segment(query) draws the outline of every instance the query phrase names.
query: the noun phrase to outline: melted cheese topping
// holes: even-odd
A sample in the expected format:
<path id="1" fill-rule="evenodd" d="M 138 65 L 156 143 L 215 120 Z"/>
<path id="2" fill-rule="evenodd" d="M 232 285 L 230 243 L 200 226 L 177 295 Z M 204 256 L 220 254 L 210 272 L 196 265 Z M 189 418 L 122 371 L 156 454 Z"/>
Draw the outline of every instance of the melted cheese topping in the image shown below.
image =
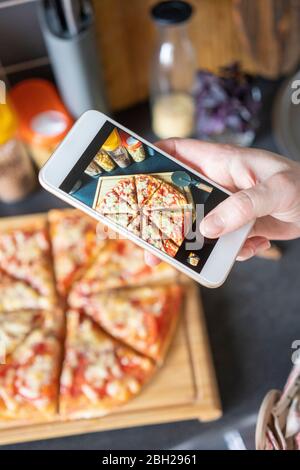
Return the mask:
<path id="1" fill-rule="evenodd" d="M 29 286 L 22 282 L 17 281 L 13 281 L 9 284 L 0 284 L 0 311 L 4 311 L 7 312 L 20 309 L 19 308 L 35 309 L 39 308 L 43 309 L 49 307 L 49 301 L 46 297 L 41 296 L 33 289 Z"/>
<path id="2" fill-rule="evenodd" d="M 126 365 L 123 361 L 127 356 L 127 365 L 140 367 L 146 371 L 151 365 L 150 361 L 140 357 L 123 347 L 117 346 L 115 342 L 95 327 L 87 317 L 80 321 L 78 313 L 70 312 L 68 318 L 68 327 L 69 335 L 67 345 L 67 352 L 61 380 L 65 392 L 72 387 L 74 375 L 81 369 L 82 359 L 84 362 L 84 368 L 81 373 L 82 373 L 80 389 L 87 399 L 93 402 L 99 399 L 99 391 L 103 392 L 120 400 L 125 399 L 129 392 L 135 393 L 140 389 L 140 384 L 136 378 L 125 373 L 122 368 Z M 117 349 L 120 348 L 120 357 Z M 78 378 L 75 383 L 78 387 Z"/>
<path id="3" fill-rule="evenodd" d="M 18 312 L 14 312 L 1 316 L 0 317 L 0 338 L 4 341 L 6 350 L 6 354 L 10 354 L 15 348 L 31 330 L 33 319 L 36 313 L 25 311 Z"/>

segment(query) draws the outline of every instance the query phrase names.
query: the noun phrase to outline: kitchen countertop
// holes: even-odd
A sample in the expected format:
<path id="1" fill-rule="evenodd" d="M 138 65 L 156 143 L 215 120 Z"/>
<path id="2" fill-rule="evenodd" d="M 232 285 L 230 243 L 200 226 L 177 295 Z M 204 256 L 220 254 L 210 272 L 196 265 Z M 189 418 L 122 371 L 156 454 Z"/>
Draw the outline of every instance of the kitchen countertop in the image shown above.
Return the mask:
<path id="1" fill-rule="evenodd" d="M 236 263 L 226 283 L 217 290 L 201 289 L 207 324 L 224 413 L 220 420 L 209 423 L 191 421 L 127 429 L 3 446 L 0 449 L 96 449 L 100 450 L 129 449 L 212 449 L 225 448 L 224 433 L 236 429 L 240 429 L 248 447 L 253 447 L 256 413 L 265 394 L 272 388 L 282 388 L 291 368 L 292 342 L 300 337 L 299 306 L 299 275 L 300 240 L 281 243 L 285 255 L 278 261 L 265 260 L 257 258 L 243 263 Z M 64 207 L 63 203 L 43 190 L 39 190 L 18 205 L 0 205 L 0 216 L 4 216 L 45 211 L 53 207 Z M 270 128 L 270 110 L 277 84 L 263 82 L 264 101 L 262 122 L 254 146 L 276 151 Z M 116 120 L 152 141 L 154 136 L 144 130 L 149 128 L 149 113 L 147 105 L 142 104 L 117 114 Z"/>

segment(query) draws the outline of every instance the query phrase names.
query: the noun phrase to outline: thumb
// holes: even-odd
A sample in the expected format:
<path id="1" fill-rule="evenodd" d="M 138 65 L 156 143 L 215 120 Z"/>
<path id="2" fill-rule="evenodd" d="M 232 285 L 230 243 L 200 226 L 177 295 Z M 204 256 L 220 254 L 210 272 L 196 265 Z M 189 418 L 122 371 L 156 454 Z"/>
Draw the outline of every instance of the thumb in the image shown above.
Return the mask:
<path id="1" fill-rule="evenodd" d="M 203 235 L 209 238 L 216 238 L 229 232 L 236 230 L 259 217 L 270 215 L 277 208 L 280 203 L 279 198 L 279 191 L 274 190 L 274 176 L 267 180 L 258 184 L 251 188 L 242 190 L 230 196 L 209 213 L 202 221 L 200 225 L 200 230 Z"/>

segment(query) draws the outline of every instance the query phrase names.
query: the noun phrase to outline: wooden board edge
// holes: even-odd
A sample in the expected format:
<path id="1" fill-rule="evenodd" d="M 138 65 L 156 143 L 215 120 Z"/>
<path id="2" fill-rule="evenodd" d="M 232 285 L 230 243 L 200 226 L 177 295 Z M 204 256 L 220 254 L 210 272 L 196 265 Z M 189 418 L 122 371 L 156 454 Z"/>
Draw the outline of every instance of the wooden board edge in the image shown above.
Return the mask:
<path id="1" fill-rule="evenodd" d="M 163 408 L 159 410 L 159 415 L 154 413 L 152 409 L 134 412 L 130 413 L 130 417 L 126 414 L 115 413 L 99 418 L 83 420 L 73 420 L 61 422 L 47 422 L 39 424 L 33 424 L 27 427 L 11 428 L 5 429 L 5 433 L 0 433 L 0 445 L 22 442 L 36 441 L 46 439 L 60 438 L 66 436 L 71 436 L 95 432 L 106 431 L 159 424 L 178 422 L 185 420 L 198 420 L 200 415 L 206 417 L 208 421 L 213 420 L 221 416 L 214 413 L 208 412 L 206 406 L 183 405 L 179 407 L 178 406 Z"/>
<path id="2" fill-rule="evenodd" d="M 191 359 L 194 375 L 194 377 L 197 394 L 195 398 L 197 403 L 201 403 L 199 416 L 199 420 L 206 420 L 208 415 L 212 417 L 208 419 L 216 419 L 222 416 L 222 408 L 219 394 L 218 387 L 210 346 L 202 304 L 201 298 L 198 285 L 191 281 L 188 285 L 188 289 L 190 292 L 187 296 L 187 303 L 185 321 L 185 325 L 187 333 Z"/>
<path id="3" fill-rule="evenodd" d="M 98 178 L 97 185 L 96 189 L 92 206 L 92 209 L 96 211 L 96 208 L 97 206 L 100 193 L 100 189 L 102 184 L 102 178 L 101 176 Z"/>

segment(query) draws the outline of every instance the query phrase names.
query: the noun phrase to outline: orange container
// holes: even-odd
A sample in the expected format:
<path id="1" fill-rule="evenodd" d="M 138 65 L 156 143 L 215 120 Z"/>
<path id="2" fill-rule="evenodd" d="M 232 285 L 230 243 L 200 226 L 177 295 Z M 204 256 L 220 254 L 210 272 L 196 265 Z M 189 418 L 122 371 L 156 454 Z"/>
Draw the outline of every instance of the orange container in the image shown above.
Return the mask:
<path id="1" fill-rule="evenodd" d="M 27 145 L 38 167 L 40 167 L 44 164 L 67 133 L 73 124 L 73 120 L 61 100 L 53 84 L 47 80 L 39 79 L 29 79 L 21 82 L 12 88 L 9 94 L 12 103 L 18 116 L 20 136 Z"/>

